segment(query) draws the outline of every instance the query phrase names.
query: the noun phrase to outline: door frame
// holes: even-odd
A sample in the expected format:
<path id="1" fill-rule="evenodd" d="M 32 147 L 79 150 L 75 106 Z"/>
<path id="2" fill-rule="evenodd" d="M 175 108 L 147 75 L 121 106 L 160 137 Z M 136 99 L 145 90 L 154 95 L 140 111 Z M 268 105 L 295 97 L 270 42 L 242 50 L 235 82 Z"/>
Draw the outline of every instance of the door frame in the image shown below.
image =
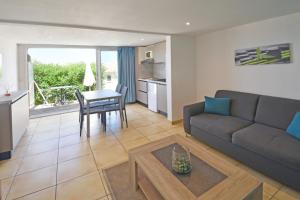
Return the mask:
<path id="1" fill-rule="evenodd" d="M 117 51 L 118 49 L 118 47 L 114 47 L 100 46 L 102 47 L 97 47 L 96 50 L 96 88 L 98 89 L 102 89 L 101 80 L 101 52 L 104 51 Z"/>

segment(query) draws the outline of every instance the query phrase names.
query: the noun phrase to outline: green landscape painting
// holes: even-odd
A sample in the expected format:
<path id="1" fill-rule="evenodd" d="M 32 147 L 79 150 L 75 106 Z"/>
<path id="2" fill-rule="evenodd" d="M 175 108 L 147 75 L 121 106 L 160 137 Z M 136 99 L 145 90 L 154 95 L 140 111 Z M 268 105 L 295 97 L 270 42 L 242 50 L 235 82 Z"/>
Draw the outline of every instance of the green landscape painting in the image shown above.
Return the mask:
<path id="1" fill-rule="evenodd" d="M 260 47 L 252 48 L 237 50 L 235 52 L 235 61 L 236 65 L 240 66 L 247 65 L 255 65 L 276 64 L 286 64 L 291 63 L 291 50 L 289 42 L 284 44 L 281 44 L 265 46 Z"/>

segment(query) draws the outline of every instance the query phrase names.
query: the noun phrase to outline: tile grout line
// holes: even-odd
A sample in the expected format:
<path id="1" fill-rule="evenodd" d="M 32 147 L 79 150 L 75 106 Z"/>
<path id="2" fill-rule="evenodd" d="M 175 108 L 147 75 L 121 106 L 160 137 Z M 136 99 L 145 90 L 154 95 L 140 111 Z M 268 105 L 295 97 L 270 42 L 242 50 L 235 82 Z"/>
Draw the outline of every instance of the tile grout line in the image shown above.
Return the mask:
<path id="1" fill-rule="evenodd" d="M 105 192 L 105 196 L 97 198 L 97 199 L 101 199 L 108 196 L 108 191 L 107 193 L 106 188 L 104 184 L 100 173 L 98 167 L 95 157 L 94 153 L 91 147 L 90 143 L 89 139 L 90 141 L 90 138 L 88 138 L 88 142 L 90 150 L 92 153 L 93 159 L 97 169 L 97 172 L 99 176 L 100 180 Z M 102 172 L 102 169 L 101 170 Z"/>
<path id="2" fill-rule="evenodd" d="M 12 200 L 16 200 L 27 196 L 33 194 L 37 193 L 50 188 L 55 186 L 50 186 L 45 188 L 32 192 L 31 192 L 22 196 L 18 197 Z"/>
<path id="3" fill-rule="evenodd" d="M 56 173 L 56 177 L 55 192 L 55 200 L 57 199 L 57 188 L 58 178 L 59 160 L 60 143 L 61 125 L 62 119 L 61 121 L 62 116 L 60 113 L 59 118 L 60 116 L 59 121 L 59 132 L 58 145 L 57 143 L 58 147 L 57 158 Z"/>
<path id="4" fill-rule="evenodd" d="M 280 190 L 284 187 L 282 186 L 280 186 L 276 192 L 275 191 L 273 195 L 270 195 L 272 196 L 268 199 L 271 200 L 272 200 L 279 191 L 282 191 Z"/>
<path id="5" fill-rule="evenodd" d="M 20 159 L 20 163 L 16 171 L 12 177 L 7 177 L 9 178 L 13 178 L 12 183 L 11 183 L 8 191 L 5 197 L 4 196 L 4 200 L 6 200 L 10 193 L 13 185 L 15 182 L 16 177 L 18 172 L 20 169 L 24 159 L 23 155 Z M 36 129 L 38 125 L 40 120 L 36 123 L 38 124 L 36 125 L 33 132 L 35 132 Z M 1 194 L 0 194 L 1 196 L 3 195 Z M 27 149 L 26 150 L 27 152 Z"/>

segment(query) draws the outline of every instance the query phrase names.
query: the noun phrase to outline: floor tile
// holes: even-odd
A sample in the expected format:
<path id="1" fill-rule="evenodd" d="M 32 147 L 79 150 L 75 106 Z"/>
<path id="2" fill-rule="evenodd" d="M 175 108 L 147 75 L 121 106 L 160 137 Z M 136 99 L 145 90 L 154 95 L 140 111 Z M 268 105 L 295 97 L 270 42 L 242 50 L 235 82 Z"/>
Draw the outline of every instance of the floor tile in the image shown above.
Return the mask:
<path id="1" fill-rule="evenodd" d="M 274 198 L 277 200 L 299 200 L 300 198 L 300 192 L 298 192 L 289 188 L 285 187 L 284 187 L 274 195 Z"/>
<path id="2" fill-rule="evenodd" d="M 17 147 L 16 148 L 16 149 L 12 151 L 12 155 L 11 159 L 19 159 L 24 157 L 27 151 L 28 147 L 29 146 L 19 146 Z"/>
<path id="3" fill-rule="evenodd" d="M 82 135 L 80 138 L 80 135 L 74 134 L 71 135 L 63 137 L 60 138 L 59 146 L 60 148 L 71 145 L 78 144 L 87 140 L 86 136 Z"/>
<path id="4" fill-rule="evenodd" d="M 88 155 L 90 156 L 85 156 L 74 159 L 61 163 L 59 163 L 58 168 L 58 183 L 61 183 L 80 176 L 85 175 L 89 173 L 97 171 L 97 168 L 92 155 Z"/>
<path id="5" fill-rule="evenodd" d="M 99 174 L 101 178 L 103 185 L 107 195 L 111 193 L 109 192 L 111 192 L 107 183 L 107 181 L 103 174 L 102 170 L 99 170 Z"/>
<path id="6" fill-rule="evenodd" d="M 135 140 L 131 140 L 121 141 L 122 144 L 127 151 L 129 151 L 131 149 L 141 146 L 150 142 L 150 140 L 144 137 L 142 138 L 140 138 Z"/>
<path id="7" fill-rule="evenodd" d="M 0 181 L 1 182 L 0 187 L 1 185 L 1 194 L 0 194 L 2 199 L 5 199 L 13 182 L 13 178 L 7 178 L 9 179 L 4 179 Z"/>
<path id="8" fill-rule="evenodd" d="M 20 167 L 17 174 L 23 174 L 23 173 L 35 170 L 42 168 L 48 167 L 57 163 L 57 159 L 58 151 L 56 150 L 54 151 L 52 151 L 30 156 L 24 158 Z"/>
<path id="9" fill-rule="evenodd" d="M 162 139 L 166 137 L 170 136 L 170 134 L 165 132 L 161 132 L 159 133 L 145 136 L 147 137 L 145 138 L 147 138 L 151 141 L 154 141 Z"/>
<path id="10" fill-rule="evenodd" d="M 92 150 L 100 150 L 108 148 L 113 148 L 115 146 L 120 145 L 118 141 L 114 135 L 109 135 L 111 136 L 103 137 L 91 137 L 90 141 L 89 142 Z"/>
<path id="11" fill-rule="evenodd" d="M 56 166 L 54 167 L 50 167 L 34 171 L 35 172 L 26 173 L 15 177 L 15 179 L 11 187 L 11 189 L 8 195 L 7 199 L 12 199 L 26 195 L 55 185 L 56 183 L 56 171 L 57 167 Z"/>
<path id="12" fill-rule="evenodd" d="M 45 141 L 50 141 L 48 140 L 59 138 L 59 131 L 49 131 L 45 132 L 41 132 L 38 134 L 36 134 L 32 137 L 31 144 L 37 143 Z"/>
<path id="13" fill-rule="evenodd" d="M 91 154 L 91 152 L 90 147 L 88 142 L 83 142 L 78 144 L 77 144 L 64 147 L 65 148 L 60 148 L 59 153 L 59 159 L 58 157 L 59 162 L 61 162 L 76 158 L 82 156 L 86 155 Z"/>
<path id="14" fill-rule="evenodd" d="M 134 126 L 132 127 L 137 128 L 151 125 L 154 123 L 151 121 L 146 120 L 142 119 L 137 119 L 129 122 L 130 126 Z"/>
<path id="15" fill-rule="evenodd" d="M 93 151 L 93 152 L 96 162 L 98 169 L 109 167 L 114 165 L 125 161 L 128 160 L 128 155 L 121 145 L 117 145 L 119 146 L 114 146 L 114 147 L 102 150 Z"/>
<path id="16" fill-rule="evenodd" d="M 23 136 L 20 140 L 17 146 L 20 147 L 29 145 L 33 137 L 32 135 L 23 135 Z"/>
<path id="17" fill-rule="evenodd" d="M 21 159 L 12 159 L 14 160 L 9 160 L 1 161 L 0 164 L 0 180 L 8 178 L 14 176 L 16 174 L 19 167 L 21 163 Z"/>
<path id="18" fill-rule="evenodd" d="M 137 139 L 145 138 L 145 136 L 143 135 L 138 131 L 134 129 L 132 130 L 131 130 L 121 133 L 120 133 L 115 136 L 119 139 L 118 140 L 123 142 L 124 141 L 136 140 Z"/>
<path id="19" fill-rule="evenodd" d="M 90 174 L 76 178 L 58 185 L 57 188 L 57 200 L 88 200 L 97 199 L 106 196 L 105 190 L 98 172 L 95 172 Z"/>
<path id="20" fill-rule="evenodd" d="M 265 182 L 263 185 L 263 192 L 268 194 L 272 196 L 281 188 L 279 187 L 277 187 L 268 183 Z"/>
<path id="21" fill-rule="evenodd" d="M 37 128 L 35 129 L 34 134 L 38 134 L 42 132 L 57 131 L 59 131 L 59 122 L 52 122 L 50 121 L 44 124 L 39 124 Z"/>
<path id="22" fill-rule="evenodd" d="M 55 186 L 53 187 L 51 187 L 34 193 L 24 196 L 20 198 L 17 199 L 19 200 L 55 200 L 55 190 L 56 190 Z"/>
<path id="23" fill-rule="evenodd" d="M 42 153 L 49 151 L 56 150 L 58 149 L 58 139 L 52 139 L 52 140 L 41 142 L 33 144 L 30 144 L 26 152 L 25 156 L 29 156 L 37 154 Z"/>
<path id="24" fill-rule="evenodd" d="M 164 131 L 165 129 L 159 126 L 155 125 L 151 125 L 149 126 L 148 126 L 137 128 L 138 131 L 145 136 L 153 135 L 154 134 Z"/>
<path id="25" fill-rule="evenodd" d="M 62 137 L 75 134 L 78 135 L 80 135 L 80 130 L 79 125 L 73 125 L 75 126 L 61 128 L 60 131 L 60 136 Z M 84 133 L 83 131 L 82 133 Z"/>

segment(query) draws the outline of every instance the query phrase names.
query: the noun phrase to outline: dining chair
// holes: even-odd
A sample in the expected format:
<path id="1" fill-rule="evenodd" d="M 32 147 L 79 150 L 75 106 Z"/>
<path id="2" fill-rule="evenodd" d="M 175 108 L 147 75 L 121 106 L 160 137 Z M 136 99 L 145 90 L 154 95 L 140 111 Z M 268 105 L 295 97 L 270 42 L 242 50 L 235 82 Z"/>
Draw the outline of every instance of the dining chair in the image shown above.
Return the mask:
<path id="1" fill-rule="evenodd" d="M 79 113 L 80 131 L 80 137 L 82 133 L 83 124 L 84 120 L 84 116 L 87 115 L 87 109 L 85 105 L 84 104 L 84 99 L 82 95 L 79 90 L 76 90 L 75 95 L 79 103 L 80 108 Z M 90 114 L 102 114 L 106 112 L 106 111 L 103 106 L 104 105 L 96 106 L 95 105 L 92 107 L 90 107 Z M 104 123 L 104 128 L 106 131 L 106 123 Z M 104 118 L 103 120 L 105 120 Z"/>
<path id="2" fill-rule="evenodd" d="M 121 90 L 123 86 L 122 84 L 117 84 L 115 91 L 119 93 L 121 93 Z"/>
<path id="3" fill-rule="evenodd" d="M 120 113 L 120 117 L 123 122 L 125 118 L 126 126 L 128 128 L 127 114 L 126 111 L 126 98 L 128 90 L 128 87 L 124 86 L 122 86 L 122 88 L 120 92 L 122 95 L 121 102 L 118 102 L 117 104 L 107 105 L 104 106 L 104 108 L 106 111 L 107 112 L 116 111 L 120 111 L 120 110 L 119 103 L 121 103 L 122 111 L 120 112 L 123 112 L 122 114 Z M 106 115 L 103 116 L 106 118 Z M 122 115 L 123 114 L 125 115 Z"/>

